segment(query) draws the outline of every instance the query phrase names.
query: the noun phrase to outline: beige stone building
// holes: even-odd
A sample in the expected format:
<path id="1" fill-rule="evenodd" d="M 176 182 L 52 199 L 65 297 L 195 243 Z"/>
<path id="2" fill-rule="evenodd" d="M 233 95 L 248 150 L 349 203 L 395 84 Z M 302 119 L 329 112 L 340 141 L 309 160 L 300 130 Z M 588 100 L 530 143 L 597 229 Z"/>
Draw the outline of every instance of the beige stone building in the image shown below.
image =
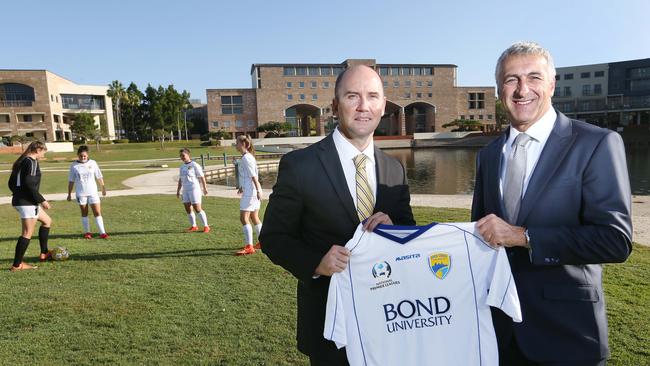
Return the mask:
<path id="1" fill-rule="evenodd" d="M 452 130 L 441 126 L 456 119 L 473 119 L 481 122 L 487 131 L 495 128 L 495 90 L 492 86 L 458 87 L 456 82 L 457 66 L 446 64 L 378 64 L 372 59 L 349 59 L 339 64 L 253 64 L 251 68 L 252 89 L 207 89 L 208 113 L 208 127 L 211 132 L 221 130 L 237 134 L 248 133 L 255 136 L 257 126 L 273 121 L 291 123 L 294 127 L 294 134 L 304 136 L 311 134 L 323 135 L 333 128 L 335 121 L 331 108 L 336 78 L 345 68 L 357 64 L 364 64 L 374 68 L 382 79 L 387 100 L 386 111 L 375 135 L 412 135 L 418 132 L 442 132 Z"/>
<path id="2" fill-rule="evenodd" d="M 48 142 L 63 141 L 69 141 L 73 138 L 69 127 L 74 123 L 75 115 L 81 112 L 92 114 L 98 127 L 103 115 L 110 140 L 115 137 L 111 98 L 107 96 L 108 86 L 80 85 L 47 70 L 0 70 L 0 137 L 7 137 L 13 135 L 23 135 L 43 140 Z"/>

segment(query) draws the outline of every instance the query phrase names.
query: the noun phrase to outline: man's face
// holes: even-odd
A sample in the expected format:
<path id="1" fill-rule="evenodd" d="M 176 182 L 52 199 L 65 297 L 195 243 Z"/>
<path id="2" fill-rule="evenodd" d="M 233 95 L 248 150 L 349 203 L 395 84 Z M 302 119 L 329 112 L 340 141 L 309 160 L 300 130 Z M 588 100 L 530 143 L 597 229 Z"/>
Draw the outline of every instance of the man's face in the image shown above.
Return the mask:
<path id="1" fill-rule="evenodd" d="M 356 141 L 365 141 L 368 137 L 372 136 L 384 113 L 386 101 L 383 91 L 383 87 L 380 79 L 376 72 L 370 68 L 365 66 L 356 66 L 347 70 L 340 83 L 338 92 L 333 101 L 333 113 L 338 116 L 340 130 L 349 140 Z"/>
<path id="2" fill-rule="evenodd" d="M 511 124 L 520 131 L 524 131 L 537 121 L 549 110 L 555 86 L 555 80 L 549 73 L 547 61 L 544 57 L 537 55 L 515 55 L 507 58 L 502 65 L 499 88 L 499 98 L 502 102 L 509 116 Z"/>

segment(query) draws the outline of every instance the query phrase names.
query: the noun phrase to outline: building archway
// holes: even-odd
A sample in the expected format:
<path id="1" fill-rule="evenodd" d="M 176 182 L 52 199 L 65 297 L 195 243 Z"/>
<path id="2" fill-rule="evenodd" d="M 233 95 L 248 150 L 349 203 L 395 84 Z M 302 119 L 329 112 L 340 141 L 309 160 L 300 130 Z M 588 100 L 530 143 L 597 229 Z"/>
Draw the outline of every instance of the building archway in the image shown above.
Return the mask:
<path id="1" fill-rule="evenodd" d="M 319 133 L 320 117 L 321 111 L 319 107 L 309 104 L 296 104 L 284 110 L 285 122 L 292 124 L 292 132 L 289 134 L 296 136 L 310 136 L 313 129 L 318 136 Z"/>
<path id="2" fill-rule="evenodd" d="M 395 103 L 387 100 L 384 114 L 381 119 L 375 132 L 375 136 L 393 136 L 400 135 L 399 116 L 400 111 L 401 107 Z"/>
<path id="3" fill-rule="evenodd" d="M 405 113 L 406 135 L 412 135 L 413 133 L 428 132 L 435 132 L 435 117 L 436 107 L 430 103 L 422 102 L 417 102 L 407 105 L 404 109 Z"/>

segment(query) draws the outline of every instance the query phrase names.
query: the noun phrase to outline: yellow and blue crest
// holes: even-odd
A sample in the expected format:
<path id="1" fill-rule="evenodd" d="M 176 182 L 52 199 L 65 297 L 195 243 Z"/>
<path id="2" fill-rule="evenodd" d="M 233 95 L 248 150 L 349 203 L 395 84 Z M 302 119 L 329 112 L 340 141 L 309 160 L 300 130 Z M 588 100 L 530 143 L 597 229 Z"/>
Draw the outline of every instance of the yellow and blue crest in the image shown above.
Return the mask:
<path id="1" fill-rule="evenodd" d="M 429 266 L 434 275 L 441 280 L 445 278 L 449 272 L 451 264 L 451 259 L 449 253 L 440 252 L 430 254 L 429 259 Z"/>

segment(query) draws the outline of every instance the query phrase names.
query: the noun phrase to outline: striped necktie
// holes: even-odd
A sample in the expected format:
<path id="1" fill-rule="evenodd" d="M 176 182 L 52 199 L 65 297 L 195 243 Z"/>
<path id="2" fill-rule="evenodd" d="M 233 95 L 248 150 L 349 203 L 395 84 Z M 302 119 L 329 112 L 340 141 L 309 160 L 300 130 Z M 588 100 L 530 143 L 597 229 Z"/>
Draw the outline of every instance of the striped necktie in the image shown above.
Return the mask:
<path id="1" fill-rule="evenodd" d="M 372 215 L 374 207 L 374 195 L 369 183 L 366 168 L 367 155 L 359 154 L 353 159 L 356 169 L 355 179 L 356 187 L 356 196 L 357 200 L 356 204 L 357 212 L 360 221 L 363 221 Z"/>

